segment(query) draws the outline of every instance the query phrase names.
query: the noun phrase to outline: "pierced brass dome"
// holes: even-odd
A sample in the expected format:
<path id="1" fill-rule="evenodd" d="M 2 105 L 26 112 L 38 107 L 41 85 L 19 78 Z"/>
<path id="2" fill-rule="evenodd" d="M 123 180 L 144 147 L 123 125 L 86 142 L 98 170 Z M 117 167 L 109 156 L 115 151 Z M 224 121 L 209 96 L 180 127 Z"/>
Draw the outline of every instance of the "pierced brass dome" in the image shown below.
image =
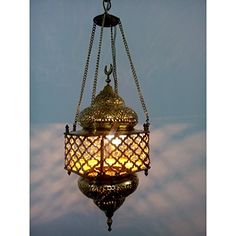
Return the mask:
<path id="1" fill-rule="evenodd" d="M 86 108 L 79 114 L 78 119 L 79 124 L 85 129 L 108 130 L 114 129 L 121 130 L 132 130 L 134 126 L 138 123 L 138 117 L 135 111 L 130 108 L 125 106 L 124 100 L 116 93 L 115 93 L 112 88 L 108 83 L 104 88 L 96 97 L 93 103 L 90 107 Z"/>

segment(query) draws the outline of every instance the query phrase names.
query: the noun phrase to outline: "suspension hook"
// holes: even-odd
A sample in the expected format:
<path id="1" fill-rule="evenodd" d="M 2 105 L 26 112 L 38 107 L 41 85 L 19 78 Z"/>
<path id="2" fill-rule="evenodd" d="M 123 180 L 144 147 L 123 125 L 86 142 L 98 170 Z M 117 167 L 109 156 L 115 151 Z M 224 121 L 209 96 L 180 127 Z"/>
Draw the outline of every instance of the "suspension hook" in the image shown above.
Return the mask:
<path id="1" fill-rule="evenodd" d="M 111 0 L 103 0 L 103 7 L 106 14 L 110 9 L 111 7 Z"/>

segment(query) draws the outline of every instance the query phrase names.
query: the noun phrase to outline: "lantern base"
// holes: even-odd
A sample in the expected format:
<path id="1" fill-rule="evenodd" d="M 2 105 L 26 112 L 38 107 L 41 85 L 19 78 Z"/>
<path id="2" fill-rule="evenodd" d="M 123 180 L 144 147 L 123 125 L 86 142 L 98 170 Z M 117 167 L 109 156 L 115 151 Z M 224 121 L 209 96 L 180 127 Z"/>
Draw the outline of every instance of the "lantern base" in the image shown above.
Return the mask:
<path id="1" fill-rule="evenodd" d="M 89 198 L 91 198 L 94 200 L 98 200 L 106 198 L 117 198 L 126 197 L 135 191 L 137 187 L 139 182 L 138 177 L 136 174 L 125 175 L 127 176 L 117 177 L 113 177 L 102 179 L 104 178 L 88 178 L 80 177 L 78 181 L 78 186 L 82 193 Z"/>
<path id="2" fill-rule="evenodd" d="M 78 181 L 78 186 L 82 193 L 89 198 L 93 199 L 94 203 L 104 212 L 107 218 L 108 231 L 111 231 L 112 217 L 114 213 L 124 202 L 126 197 L 133 193 L 137 188 L 139 182 L 138 178 L 136 174 L 132 174 L 124 177 L 112 177 L 109 179 L 103 179 L 93 178 L 95 179 L 81 177 Z"/>

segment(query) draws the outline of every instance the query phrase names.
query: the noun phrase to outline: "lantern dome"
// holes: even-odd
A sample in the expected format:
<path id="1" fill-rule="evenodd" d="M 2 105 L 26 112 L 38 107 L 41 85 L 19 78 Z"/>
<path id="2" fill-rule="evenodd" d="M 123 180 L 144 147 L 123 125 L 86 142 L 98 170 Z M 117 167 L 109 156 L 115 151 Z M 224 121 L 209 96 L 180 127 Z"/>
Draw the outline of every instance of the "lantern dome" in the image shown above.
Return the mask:
<path id="1" fill-rule="evenodd" d="M 125 106 L 125 102 L 118 94 L 114 92 L 112 87 L 108 83 L 104 88 L 95 98 L 91 106 L 85 109 L 79 114 L 78 118 L 78 122 L 84 129 L 107 130 L 115 129 L 118 130 L 132 130 L 134 126 L 138 123 L 138 117 L 135 111 L 130 108 Z"/>

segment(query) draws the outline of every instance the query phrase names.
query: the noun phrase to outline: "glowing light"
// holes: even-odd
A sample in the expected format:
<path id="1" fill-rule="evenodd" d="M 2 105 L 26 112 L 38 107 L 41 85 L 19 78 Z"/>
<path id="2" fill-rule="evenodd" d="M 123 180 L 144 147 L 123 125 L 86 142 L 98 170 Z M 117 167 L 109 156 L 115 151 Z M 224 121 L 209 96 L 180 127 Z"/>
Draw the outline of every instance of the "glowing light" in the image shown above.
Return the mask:
<path id="1" fill-rule="evenodd" d="M 148 134 L 138 133 L 133 134 L 129 135 L 120 134 L 120 135 L 111 134 L 104 136 L 93 136 L 85 137 L 81 138 L 73 135 L 68 135 L 66 139 L 65 150 L 66 157 L 65 161 L 65 165 L 71 170 L 83 176 L 96 176 L 103 172 L 104 174 L 109 176 L 122 175 L 146 169 L 149 164 L 149 160 L 148 155 L 149 151 L 148 144 L 149 141 Z"/>

